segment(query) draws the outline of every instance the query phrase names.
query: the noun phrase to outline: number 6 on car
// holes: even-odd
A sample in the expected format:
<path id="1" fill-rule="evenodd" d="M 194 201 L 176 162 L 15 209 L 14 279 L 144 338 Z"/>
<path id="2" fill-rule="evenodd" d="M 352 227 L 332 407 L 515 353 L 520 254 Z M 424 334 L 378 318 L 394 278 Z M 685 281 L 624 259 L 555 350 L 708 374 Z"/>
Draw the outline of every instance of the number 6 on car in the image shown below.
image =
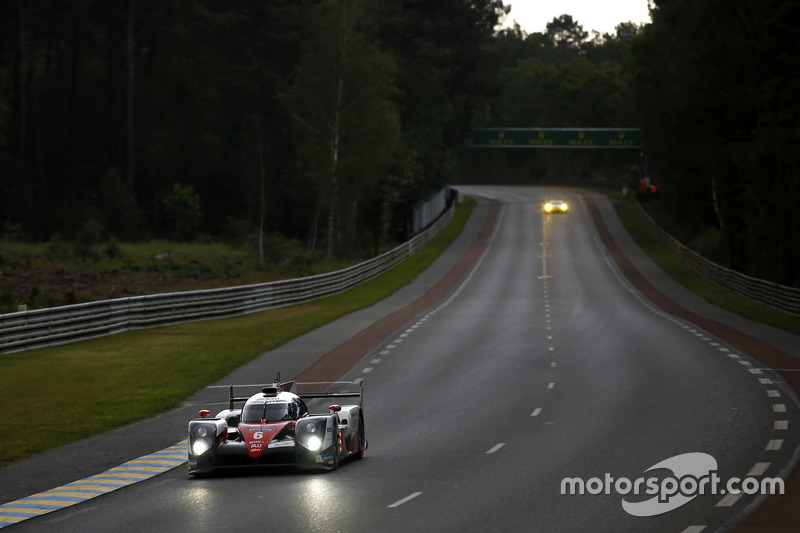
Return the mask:
<path id="1" fill-rule="evenodd" d="M 295 385 L 295 381 L 281 382 L 279 373 L 273 384 L 262 388 L 261 392 L 250 396 L 237 397 L 231 384 L 229 395 L 229 407 L 211 418 L 208 410 L 200 410 L 201 418 L 189 422 L 188 473 L 194 475 L 206 474 L 218 468 L 277 465 L 292 465 L 302 468 L 336 469 L 341 460 L 348 458 L 361 459 L 367 447 L 364 429 L 363 402 L 363 388 L 360 382 L 356 392 L 337 392 L 298 394 L 291 392 Z M 310 415 L 304 399 L 357 398 L 357 404 L 349 405 L 331 404 L 325 414 Z M 241 408 L 234 408 L 240 402 L 245 403 Z"/>

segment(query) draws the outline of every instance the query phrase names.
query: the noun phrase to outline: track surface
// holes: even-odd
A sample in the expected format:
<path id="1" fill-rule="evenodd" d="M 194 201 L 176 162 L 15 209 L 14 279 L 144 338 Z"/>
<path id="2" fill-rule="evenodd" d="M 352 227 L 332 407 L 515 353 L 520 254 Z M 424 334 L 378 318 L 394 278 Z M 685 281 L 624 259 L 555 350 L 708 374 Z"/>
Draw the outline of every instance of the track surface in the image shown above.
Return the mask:
<path id="1" fill-rule="evenodd" d="M 269 471 L 193 480 L 181 468 L 76 506 L 16 524 L 10 531 L 158 530 L 205 531 L 262 527 L 286 531 L 639 531 L 711 531 L 735 527 L 760 500 L 757 496 L 701 495 L 680 508 L 658 516 L 635 517 L 622 510 L 620 494 L 562 495 L 559 488 L 564 477 L 635 479 L 656 463 L 683 453 L 703 452 L 716 458 L 720 478 L 785 475 L 794 458 L 800 427 L 796 397 L 783 378 L 739 348 L 768 348 L 775 357 L 795 355 L 799 339 L 730 316 L 684 292 L 647 261 L 621 230 L 605 198 L 544 189 L 463 187 L 480 202 L 464 233 L 431 269 L 389 299 L 259 357 L 218 384 L 252 383 L 257 375 L 267 381 L 280 369 L 284 377 L 364 379 L 366 428 L 370 446 L 364 459 L 324 475 Z M 226 391 L 212 388 L 199 391 L 182 410 L 0 469 L 0 501 L 8 501 L 106 469 L 184 439 L 186 423 L 200 407 L 218 408 Z M 639 275 L 659 293 L 634 289 L 616 265 L 625 256 Z M 557 194 L 571 204 L 568 216 L 543 216 L 540 205 Z M 603 247 L 592 217 L 604 219 L 618 249 Z M 313 365 L 319 355 L 338 351 L 353 357 L 351 361 L 338 357 Z M 723 341 L 733 331 L 747 336 Z"/>

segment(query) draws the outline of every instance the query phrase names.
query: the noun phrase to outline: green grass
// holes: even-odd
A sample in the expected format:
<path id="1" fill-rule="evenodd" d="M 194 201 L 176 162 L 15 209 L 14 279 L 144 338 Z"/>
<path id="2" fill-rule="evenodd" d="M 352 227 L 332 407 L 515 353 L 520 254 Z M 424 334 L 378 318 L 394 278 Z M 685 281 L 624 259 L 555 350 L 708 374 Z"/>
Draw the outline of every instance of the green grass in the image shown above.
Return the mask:
<path id="1" fill-rule="evenodd" d="M 218 379 L 262 353 L 333 320 L 381 300 L 405 285 L 435 260 L 461 232 L 476 202 L 468 200 L 458 206 L 451 222 L 419 252 L 382 276 L 339 295 L 297 306 L 272 310 L 233 319 L 225 319 L 135 331 L 66 346 L 0 355 L 0 399 L 7 427 L 14 428 L 0 442 L 0 467 L 37 453 L 146 418 L 173 408 L 197 390 Z M 48 438 L 43 440 L 37 428 L 48 428 Z"/>
<path id="2" fill-rule="evenodd" d="M 747 319 L 762 323 L 800 335 L 800 318 L 777 310 L 739 295 L 705 278 L 667 250 L 649 230 L 637 212 L 635 206 L 620 194 L 601 191 L 609 197 L 621 222 L 637 243 L 650 258 L 678 282 L 710 302 Z"/>
<path id="3" fill-rule="evenodd" d="M 457 208 L 454 219 L 425 248 L 384 275 L 340 295 L 298 306 L 268 311 L 243 317 L 136 331 L 62 347 L 0 355 L 0 400 L 8 428 L 15 428 L 0 443 L 0 467 L 36 453 L 152 416 L 173 408 L 198 389 L 216 380 L 255 357 L 315 328 L 386 297 L 404 285 L 436 259 L 462 230 L 474 204 L 468 199 Z M 667 251 L 646 228 L 630 203 L 622 195 L 601 191 L 609 196 L 621 220 L 636 241 L 651 258 L 678 281 L 708 300 L 742 316 L 800 334 L 800 319 L 738 296 L 704 278 Z M 24 429 L 48 427 L 48 439 L 40 439 L 40 432 Z"/>

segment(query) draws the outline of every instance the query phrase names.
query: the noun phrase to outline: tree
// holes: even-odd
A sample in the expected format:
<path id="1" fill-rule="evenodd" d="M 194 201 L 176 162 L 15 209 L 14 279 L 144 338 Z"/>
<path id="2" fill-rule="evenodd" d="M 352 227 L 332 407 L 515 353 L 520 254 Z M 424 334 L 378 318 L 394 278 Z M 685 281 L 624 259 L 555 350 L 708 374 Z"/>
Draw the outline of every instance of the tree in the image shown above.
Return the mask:
<path id="1" fill-rule="evenodd" d="M 311 32 L 297 71 L 297 78 L 288 98 L 293 115 L 299 126 L 299 154 L 303 167 L 316 185 L 319 201 L 317 214 L 327 209 L 327 253 L 328 257 L 349 252 L 367 229 L 357 225 L 359 208 L 371 201 L 380 201 L 376 196 L 378 179 L 389 169 L 399 138 L 400 126 L 394 102 L 394 87 L 392 81 L 394 66 L 392 60 L 375 45 L 370 32 L 370 15 L 373 10 L 370 0 L 323 0 L 315 10 L 310 22 Z M 317 216 L 312 234 L 316 234 Z"/>
<path id="2" fill-rule="evenodd" d="M 588 34 L 578 22 L 570 15 L 565 14 L 555 18 L 546 25 L 546 32 L 557 48 L 562 48 L 575 51 L 580 51 L 583 47 L 588 38 Z"/>
<path id="3" fill-rule="evenodd" d="M 171 222 L 173 229 L 173 237 L 178 240 L 185 241 L 193 239 L 199 226 L 201 217 L 200 199 L 191 185 L 183 185 L 176 182 L 171 193 L 163 199 L 164 209 L 167 219 Z"/>
<path id="4" fill-rule="evenodd" d="M 695 228 L 717 227 L 720 237 L 714 258 L 737 270 L 788 285 L 800 285 L 800 224 L 792 206 L 800 202 L 797 127 L 800 120 L 800 106 L 793 95 L 799 86 L 794 74 L 800 66 L 796 50 L 800 42 L 800 32 L 792 23 L 800 13 L 800 1 L 766 0 L 758 3 L 747 0 L 719 1 L 670 0 L 656 2 L 652 23 L 634 40 L 633 66 L 636 72 L 637 95 L 642 107 L 642 125 L 656 171 L 670 180 L 663 200 L 680 215 L 696 217 Z"/>

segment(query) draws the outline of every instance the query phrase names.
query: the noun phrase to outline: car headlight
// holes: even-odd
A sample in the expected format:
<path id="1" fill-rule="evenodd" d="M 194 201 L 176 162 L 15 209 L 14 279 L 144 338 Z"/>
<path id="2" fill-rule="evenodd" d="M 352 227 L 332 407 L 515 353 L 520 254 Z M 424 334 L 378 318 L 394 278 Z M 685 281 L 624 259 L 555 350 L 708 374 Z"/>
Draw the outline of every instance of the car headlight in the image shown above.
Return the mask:
<path id="1" fill-rule="evenodd" d="M 315 420 L 303 420 L 299 421 L 296 427 L 296 442 L 310 451 L 320 451 L 324 446 L 326 435 L 326 421 L 323 419 Z"/>
<path id="2" fill-rule="evenodd" d="M 214 429 L 205 425 L 198 425 L 193 427 L 190 433 L 190 443 L 192 455 L 198 456 L 201 455 L 207 451 L 213 446 L 215 433 Z"/>
<path id="3" fill-rule="evenodd" d="M 305 443 L 305 447 L 312 451 L 319 451 L 322 447 L 323 442 L 321 438 L 315 435 L 312 435 L 307 438 Z"/>
<path id="4" fill-rule="evenodd" d="M 210 449 L 210 445 L 208 441 L 204 439 L 199 440 L 195 440 L 192 444 L 192 453 L 197 456 L 201 455 Z"/>

